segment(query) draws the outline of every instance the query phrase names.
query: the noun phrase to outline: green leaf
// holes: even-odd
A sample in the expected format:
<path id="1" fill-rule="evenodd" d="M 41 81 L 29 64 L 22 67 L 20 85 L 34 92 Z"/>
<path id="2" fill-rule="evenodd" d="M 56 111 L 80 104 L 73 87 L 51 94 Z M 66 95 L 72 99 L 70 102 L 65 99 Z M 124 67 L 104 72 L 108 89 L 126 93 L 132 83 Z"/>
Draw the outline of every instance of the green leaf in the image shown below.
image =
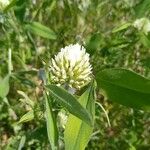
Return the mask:
<path id="1" fill-rule="evenodd" d="M 85 108 L 82 107 L 82 106 L 77 100 L 74 96 L 69 93 L 64 89 L 55 85 L 47 85 L 46 87 L 49 91 L 51 95 L 52 96 L 64 107 L 72 114 L 79 118 L 87 123 L 87 124 L 92 125 L 92 120 L 90 115 Z"/>
<path id="2" fill-rule="evenodd" d="M 46 108 L 46 118 L 47 132 L 48 137 L 51 147 L 52 150 L 56 150 L 57 145 L 58 141 L 58 135 L 57 131 L 58 132 L 57 130 L 56 121 L 54 117 L 54 113 L 52 111 L 52 107 L 49 101 L 48 100 L 47 96 L 45 93 Z"/>
<path id="3" fill-rule="evenodd" d="M 25 144 L 26 138 L 26 136 L 22 136 L 18 147 L 18 150 L 22 150 Z"/>
<path id="4" fill-rule="evenodd" d="M 86 46 L 87 52 L 91 55 L 93 55 L 96 50 L 100 48 L 100 45 L 104 44 L 104 39 L 101 34 L 97 33 L 93 35 L 92 35 L 90 39 L 87 43 Z"/>
<path id="5" fill-rule="evenodd" d="M 22 116 L 18 123 L 22 123 L 30 121 L 34 119 L 34 114 L 33 110 L 30 110 L 30 111 L 26 113 L 26 114 Z"/>
<path id="6" fill-rule="evenodd" d="M 32 22 L 30 23 L 25 25 L 25 29 L 35 34 L 45 38 L 52 39 L 54 39 L 52 40 L 56 39 L 56 34 L 53 32 L 55 31 L 53 31 L 49 28 L 43 25 L 38 22 Z"/>
<path id="7" fill-rule="evenodd" d="M 150 80 L 147 79 L 142 76 L 139 75 L 134 72 L 124 69 L 106 69 L 102 71 L 96 76 L 97 83 L 98 85 L 108 97 L 111 100 L 119 103 L 123 105 L 139 109 L 150 110 Z"/>
<path id="8" fill-rule="evenodd" d="M 5 98 L 7 95 L 9 91 L 9 77 L 11 76 L 7 75 L 4 79 L 0 79 L 0 96 L 1 98 Z"/>
<path id="9" fill-rule="evenodd" d="M 113 33 L 115 33 L 126 29 L 130 26 L 132 25 L 132 24 L 128 22 L 129 23 L 125 23 L 118 27 L 113 29 L 112 32 Z"/>
<path id="10" fill-rule="evenodd" d="M 140 38 L 140 42 L 147 48 L 150 48 L 150 41 L 149 37 L 144 34 L 145 33 L 141 33 L 139 34 Z"/>
<path id="11" fill-rule="evenodd" d="M 135 9 L 135 13 L 136 17 L 141 18 L 139 17 L 144 17 L 146 13 L 150 11 L 150 1 L 148 0 L 143 0 L 137 5 L 136 5 Z"/>
<path id="12" fill-rule="evenodd" d="M 65 145 L 65 150 L 84 150 L 89 140 L 93 130 L 93 127 L 90 126 L 81 120 L 74 116 L 70 114 L 67 122 L 64 135 Z M 94 92 L 95 90 L 93 85 L 92 85 L 83 93 L 79 99 L 80 104 L 89 111 L 89 113 L 92 115 L 93 121 L 94 124 L 95 105 L 94 96 Z"/>

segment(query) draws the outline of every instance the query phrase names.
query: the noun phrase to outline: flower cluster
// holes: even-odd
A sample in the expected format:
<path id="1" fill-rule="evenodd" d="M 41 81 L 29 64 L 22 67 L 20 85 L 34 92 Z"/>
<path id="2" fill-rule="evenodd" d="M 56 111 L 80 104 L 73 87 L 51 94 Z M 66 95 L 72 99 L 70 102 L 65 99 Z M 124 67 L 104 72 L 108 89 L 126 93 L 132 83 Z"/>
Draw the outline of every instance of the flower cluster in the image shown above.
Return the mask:
<path id="1" fill-rule="evenodd" d="M 133 24 L 134 27 L 141 31 L 142 31 L 147 35 L 149 31 L 150 33 L 150 20 L 146 18 L 139 18 L 141 19 L 137 19 Z"/>
<path id="2" fill-rule="evenodd" d="M 2 8 L 7 6 L 10 2 L 9 0 L 0 0 L 0 9 L 2 6 Z"/>
<path id="3" fill-rule="evenodd" d="M 86 51 L 84 47 L 78 44 L 72 45 L 72 44 L 68 46 L 65 46 L 67 47 L 61 49 L 59 53 L 57 55 L 56 54 L 54 59 L 52 59 L 50 67 L 51 73 L 51 77 L 52 81 L 56 83 L 58 85 L 67 85 L 71 88 L 79 89 L 91 81 L 92 68 L 89 61 L 89 55 Z"/>

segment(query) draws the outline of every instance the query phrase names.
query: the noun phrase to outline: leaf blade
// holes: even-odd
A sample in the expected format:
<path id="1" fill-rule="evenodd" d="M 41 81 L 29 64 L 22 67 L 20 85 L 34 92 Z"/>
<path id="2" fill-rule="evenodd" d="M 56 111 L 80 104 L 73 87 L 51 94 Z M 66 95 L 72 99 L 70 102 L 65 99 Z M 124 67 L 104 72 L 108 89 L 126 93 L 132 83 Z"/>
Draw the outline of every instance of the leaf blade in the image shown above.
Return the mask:
<path id="1" fill-rule="evenodd" d="M 119 32 L 126 29 L 132 25 L 132 24 L 128 22 L 126 23 L 125 23 L 121 25 L 120 26 L 113 29 L 112 32 L 113 33 Z"/>
<path id="2" fill-rule="evenodd" d="M 10 76 L 8 74 L 4 79 L 0 80 L 0 96 L 1 98 L 5 98 L 7 95 L 9 91 L 9 80 Z"/>
<path id="3" fill-rule="evenodd" d="M 68 150 L 84 150 L 89 140 L 93 130 L 93 127 L 90 126 L 81 120 L 71 114 L 70 114 L 67 122 L 64 135 L 65 143 L 65 149 Z M 81 96 L 79 99 L 79 101 L 83 107 L 88 109 L 88 110 L 91 114 L 93 118 L 93 123 L 94 121 L 95 108 L 94 97 L 94 89 L 92 85 L 91 87 L 86 90 Z"/>
<path id="4" fill-rule="evenodd" d="M 58 139 L 57 130 L 56 123 L 54 119 L 54 114 L 52 112 L 51 104 L 50 104 L 46 95 L 45 94 L 46 108 L 46 119 L 47 133 L 48 137 L 51 147 L 52 150 L 55 150 L 57 145 Z"/>
<path id="5" fill-rule="evenodd" d="M 106 69 L 102 71 L 96 76 L 98 86 L 105 92 L 108 97 L 111 100 L 126 106 L 138 109 L 150 110 L 150 80 L 147 79 L 131 71 L 124 69 Z"/>
<path id="6" fill-rule="evenodd" d="M 56 35 L 54 31 L 47 27 L 43 25 L 38 22 L 32 22 L 30 23 L 29 23 L 25 25 L 25 29 L 35 34 L 48 39 L 55 40 L 56 39 Z"/>
<path id="7" fill-rule="evenodd" d="M 29 111 L 21 117 L 21 118 L 18 123 L 20 124 L 21 123 L 27 122 L 33 120 L 34 118 L 34 114 L 33 110 L 31 110 Z"/>
<path id="8" fill-rule="evenodd" d="M 56 100 L 58 102 L 64 107 L 71 113 L 76 116 L 82 120 L 84 120 L 87 124 L 92 125 L 92 121 L 91 117 L 85 108 L 82 107 L 82 106 L 77 100 L 74 96 L 69 93 L 64 89 L 55 85 L 47 85 L 46 88 L 50 93 Z"/>

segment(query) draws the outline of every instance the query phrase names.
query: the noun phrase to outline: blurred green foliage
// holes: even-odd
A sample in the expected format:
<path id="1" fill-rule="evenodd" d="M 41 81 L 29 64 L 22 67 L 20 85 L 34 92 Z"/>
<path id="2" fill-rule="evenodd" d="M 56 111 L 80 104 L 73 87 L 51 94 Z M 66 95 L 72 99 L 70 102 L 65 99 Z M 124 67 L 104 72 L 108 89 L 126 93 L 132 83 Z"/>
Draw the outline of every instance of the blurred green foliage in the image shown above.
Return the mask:
<path id="1" fill-rule="evenodd" d="M 49 149 L 49 145 L 43 113 L 44 113 L 44 105 L 42 92 L 41 81 L 38 76 L 38 70 L 46 65 L 47 69 L 50 60 L 61 48 L 72 43 L 79 43 L 84 45 L 91 56 L 91 60 L 94 75 L 101 70 L 107 68 L 113 68 L 122 67 L 134 70 L 150 79 L 150 34 L 146 35 L 132 26 L 132 24 L 136 19 L 144 17 L 150 18 L 150 0 L 25 0 L 12 0 L 9 5 L 2 4 L 3 0 L 0 0 L 0 83 L 7 78 L 8 73 L 12 74 L 9 80 L 9 86 L 10 90 L 7 97 L 0 96 L 0 149 L 12 150 L 24 147 L 24 149 Z M 99 91 L 97 91 L 97 101 L 101 103 L 108 113 L 111 124 L 109 128 L 105 115 L 99 106 L 96 104 L 96 119 L 94 131 L 86 150 L 121 150 L 150 150 L 150 113 L 137 110 L 130 109 L 111 102 L 111 100 L 107 101 Z M 21 124 L 16 124 L 22 116 L 33 109 L 29 103 L 29 99 L 34 102 L 34 119 L 28 122 Z M 60 135 L 59 140 L 60 146 L 63 150 L 63 132 L 60 126 Z M 24 92 L 24 96 L 18 92 L 18 90 Z M 56 113 L 61 108 L 57 106 Z"/>

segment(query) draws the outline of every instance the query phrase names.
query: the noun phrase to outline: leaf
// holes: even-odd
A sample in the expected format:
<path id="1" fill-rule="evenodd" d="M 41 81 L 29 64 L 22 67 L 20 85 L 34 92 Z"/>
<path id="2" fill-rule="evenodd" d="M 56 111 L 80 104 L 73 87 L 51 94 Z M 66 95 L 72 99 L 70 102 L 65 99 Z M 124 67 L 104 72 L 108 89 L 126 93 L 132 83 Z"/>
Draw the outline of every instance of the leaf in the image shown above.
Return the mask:
<path id="1" fill-rule="evenodd" d="M 37 72 L 39 72 L 35 69 L 31 69 L 33 70 L 23 71 L 25 70 L 22 71 L 18 70 L 20 71 L 16 72 L 16 74 L 21 75 L 27 75 L 25 74 L 33 75 L 37 75 Z M 14 72 L 14 74 L 15 74 L 15 73 Z"/>
<path id="2" fill-rule="evenodd" d="M 140 33 L 139 37 L 140 35 L 140 41 L 146 48 L 150 48 L 150 39 L 148 38 L 149 37 L 144 34 L 144 33 Z"/>
<path id="3" fill-rule="evenodd" d="M 126 29 L 130 26 L 132 25 L 132 24 L 128 22 L 129 23 L 125 23 L 118 27 L 113 29 L 112 32 L 113 33 L 115 33 Z"/>
<path id="4" fill-rule="evenodd" d="M 82 107 L 82 106 L 77 100 L 74 96 L 69 93 L 64 89 L 55 85 L 47 85 L 46 87 L 49 91 L 52 97 L 54 97 L 56 100 L 57 101 L 64 107 L 72 114 L 79 118 L 87 123 L 87 124 L 92 125 L 92 121 L 91 117 L 85 108 Z"/>
<path id="5" fill-rule="evenodd" d="M 57 134 L 58 130 L 57 132 L 56 120 L 54 118 L 54 114 L 52 113 L 52 109 L 51 105 L 48 100 L 47 96 L 45 94 L 46 108 L 46 117 L 47 131 L 48 137 L 51 147 L 52 150 L 56 150 L 56 148 L 58 141 L 58 132 Z"/>
<path id="6" fill-rule="evenodd" d="M 150 8 L 150 1 L 148 0 L 143 0 L 137 5 L 136 5 L 135 9 L 135 13 L 136 17 L 141 18 L 139 17 L 144 17 L 148 10 L 149 12 Z"/>
<path id="7" fill-rule="evenodd" d="M 150 110 L 150 80 L 147 79 L 135 73 L 135 72 L 124 69 L 106 69 L 102 71 L 96 76 L 97 83 L 98 85 L 108 97 L 111 100 L 121 104 L 127 106 L 139 109 Z"/>
<path id="8" fill-rule="evenodd" d="M 0 96 L 1 98 L 5 98 L 7 95 L 9 91 L 9 77 L 11 76 L 7 75 L 4 79 L 0 79 Z"/>
<path id="9" fill-rule="evenodd" d="M 45 143 L 43 142 L 47 141 L 47 133 L 46 124 L 44 123 L 45 124 L 37 127 L 33 130 L 32 131 L 30 130 L 26 132 L 26 137 L 27 141 L 30 141 L 34 139 L 41 142 L 41 143 Z"/>
<path id="10" fill-rule="evenodd" d="M 25 77 L 22 75 L 17 74 L 13 74 L 10 76 L 16 80 L 18 80 L 22 83 L 20 84 L 24 84 L 32 87 L 36 87 L 36 85 L 32 80 L 31 81 L 29 77 Z"/>
<path id="11" fill-rule="evenodd" d="M 27 6 L 28 0 L 24 1 L 25 0 L 18 0 L 14 8 L 14 13 L 16 17 L 20 22 L 24 22 L 26 11 L 26 7 L 29 7 Z"/>
<path id="12" fill-rule="evenodd" d="M 30 110 L 30 111 L 26 113 L 26 114 L 22 116 L 18 123 L 22 123 L 30 121 L 33 119 L 34 119 L 34 114 L 33 110 Z"/>
<path id="13" fill-rule="evenodd" d="M 93 127 L 90 126 L 81 120 L 74 116 L 70 114 L 67 122 L 64 135 L 65 145 L 65 150 L 84 150 L 89 140 L 93 130 Z M 95 107 L 94 94 L 94 90 L 95 90 L 93 85 L 92 85 L 83 93 L 79 99 L 80 104 L 85 108 L 87 108 L 87 109 L 92 116 L 93 118 L 93 124 L 94 122 Z"/>
<path id="14" fill-rule="evenodd" d="M 51 39 L 55 40 L 53 39 L 56 39 L 56 34 L 53 32 L 55 31 L 53 31 L 49 28 L 43 25 L 38 22 L 32 22 L 30 23 L 29 23 L 25 25 L 25 29 L 35 34 L 45 38 Z"/>
<path id="15" fill-rule="evenodd" d="M 104 44 L 104 39 L 101 34 L 97 33 L 93 35 L 92 35 L 88 42 L 87 42 L 86 46 L 87 52 L 91 55 L 93 55 L 96 50 L 100 48 L 100 45 Z"/>
<path id="16" fill-rule="evenodd" d="M 22 136 L 19 144 L 18 150 L 22 150 L 25 144 L 26 138 L 26 136 Z"/>

